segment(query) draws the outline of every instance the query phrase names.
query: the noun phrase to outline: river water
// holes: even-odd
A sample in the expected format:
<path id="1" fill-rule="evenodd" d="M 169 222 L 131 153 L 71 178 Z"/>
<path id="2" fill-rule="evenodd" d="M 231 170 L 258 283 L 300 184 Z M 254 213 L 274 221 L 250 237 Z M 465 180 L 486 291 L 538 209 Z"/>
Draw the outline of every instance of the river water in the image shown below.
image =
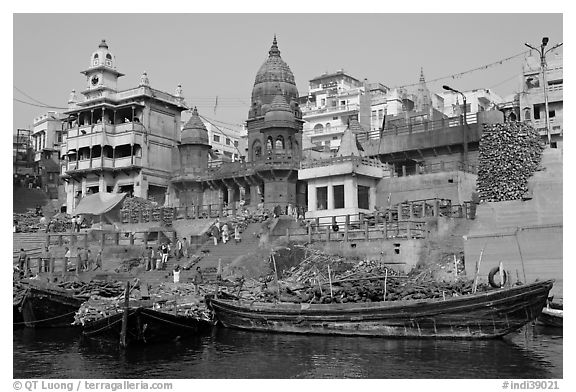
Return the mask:
<path id="1" fill-rule="evenodd" d="M 104 345 L 82 339 L 78 330 L 70 328 L 56 329 L 22 329 L 13 331 L 13 377 L 19 379 L 33 378 L 88 379 L 112 378 L 131 379 L 146 379 L 239 378 L 243 379 L 266 378 L 356 378 L 386 379 L 523 378 L 538 379 L 563 378 L 563 342 L 562 329 L 531 325 L 502 339 L 479 341 L 415 340 L 350 337 L 312 336 L 255 332 L 218 328 L 208 335 L 187 340 L 123 351 L 113 345 Z"/>

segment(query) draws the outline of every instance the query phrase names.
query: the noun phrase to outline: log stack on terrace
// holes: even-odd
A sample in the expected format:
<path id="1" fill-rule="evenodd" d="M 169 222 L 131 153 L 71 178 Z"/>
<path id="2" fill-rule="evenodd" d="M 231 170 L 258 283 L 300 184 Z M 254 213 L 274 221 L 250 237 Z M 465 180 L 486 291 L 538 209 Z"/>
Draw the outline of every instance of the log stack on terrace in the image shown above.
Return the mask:
<path id="1" fill-rule="evenodd" d="M 532 126 L 517 122 L 507 122 L 498 124 L 484 125 L 483 132 L 479 148 L 479 162 L 477 186 L 481 202 L 496 202 L 522 199 L 528 190 L 528 179 L 537 169 L 540 163 L 543 147 L 538 133 Z"/>

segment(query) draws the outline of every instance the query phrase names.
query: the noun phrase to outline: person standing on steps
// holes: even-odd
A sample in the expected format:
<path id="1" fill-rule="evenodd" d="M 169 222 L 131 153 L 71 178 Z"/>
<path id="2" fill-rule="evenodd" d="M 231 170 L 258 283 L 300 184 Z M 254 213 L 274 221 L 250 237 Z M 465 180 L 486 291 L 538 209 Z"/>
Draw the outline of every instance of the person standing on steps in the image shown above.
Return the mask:
<path id="1" fill-rule="evenodd" d="M 183 254 L 185 258 L 187 258 L 189 257 L 189 253 L 190 243 L 185 236 L 183 239 Z"/>
<path id="2" fill-rule="evenodd" d="M 234 236 L 235 242 L 237 245 L 240 241 L 241 243 L 241 237 L 238 223 L 235 227 L 234 232 Z"/>
<path id="3" fill-rule="evenodd" d="M 176 244 L 176 259 L 179 260 L 182 258 L 183 254 L 183 246 L 182 242 L 178 237 Z"/>
<path id="4" fill-rule="evenodd" d="M 222 240 L 223 244 L 226 244 L 228 242 L 229 238 L 229 230 L 228 225 L 229 224 L 225 223 L 224 224 L 222 227 Z"/>
<path id="5" fill-rule="evenodd" d="M 161 247 L 162 258 L 161 261 L 161 269 L 164 270 L 165 270 L 169 254 L 170 250 L 170 249 L 169 245 L 165 242 L 164 242 Z"/>
<path id="6" fill-rule="evenodd" d="M 179 283 L 180 281 L 180 276 L 181 270 L 179 265 L 177 263 L 173 271 L 173 282 L 175 283 Z"/>
<path id="7" fill-rule="evenodd" d="M 216 246 L 220 237 L 220 232 L 219 225 L 214 224 L 212 227 L 211 232 L 213 239 L 215 247 Z M 219 223 L 218 221 L 217 223 Z"/>

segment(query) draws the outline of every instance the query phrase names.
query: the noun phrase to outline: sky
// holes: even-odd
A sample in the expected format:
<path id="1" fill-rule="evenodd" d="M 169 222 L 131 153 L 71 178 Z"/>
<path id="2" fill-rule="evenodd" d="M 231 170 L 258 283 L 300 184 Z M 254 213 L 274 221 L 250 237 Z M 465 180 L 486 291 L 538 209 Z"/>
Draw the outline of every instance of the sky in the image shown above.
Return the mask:
<path id="1" fill-rule="evenodd" d="M 281 55 L 294 73 L 300 95 L 307 94 L 309 80 L 316 76 L 341 69 L 361 80 L 365 79 L 392 87 L 418 82 L 421 66 L 427 80 L 458 73 L 496 62 L 526 51 L 525 42 L 538 46 L 543 36 L 550 37 L 550 46 L 563 40 L 563 14 L 448 14 L 359 14 L 355 13 L 275 14 L 90 14 L 17 14 L 13 15 L 13 99 L 65 108 L 71 90 L 81 91 L 85 86 L 85 76 L 79 73 L 89 67 L 90 56 L 103 38 L 116 58 L 117 70 L 125 74 L 119 81 L 119 90 L 136 87 L 143 71 L 147 71 L 152 88 L 172 93 L 180 83 L 189 106 L 197 106 L 201 115 L 221 122 L 223 126 L 240 126 L 247 118 L 251 93 L 256 73 L 267 57 L 275 33 Z M 443 83 L 462 91 L 478 88 L 490 88 L 502 97 L 518 91 L 523 58 L 521 56 L 493 67 L 470 73 L 461 77 L 429 83 L 431 92 L 441 92 Z M 31 128 L 34 118 L 50 109 L 13 101 L 13 128 Z"/>

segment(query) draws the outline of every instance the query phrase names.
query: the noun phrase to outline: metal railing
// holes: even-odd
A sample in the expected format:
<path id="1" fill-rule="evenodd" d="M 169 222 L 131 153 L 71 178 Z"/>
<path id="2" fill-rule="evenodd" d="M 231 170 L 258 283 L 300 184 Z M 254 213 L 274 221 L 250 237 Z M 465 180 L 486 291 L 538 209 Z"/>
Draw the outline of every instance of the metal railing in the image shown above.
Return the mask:
<path id="1" fill-rule="evenodd" d="M 382 136 L 409 134 L 419 132 L 426 132 L 437 131 L 453 127 L 462 126 L 462 119 L 461 115 L 456 117 L 451 117 L 433 121 L 421 120 L 415 121 L 410 118 L 407 125 L 404 120 L 393 120 L 388 123 L 382 133 Z M 359 141 L 376 140 L 380 138 L 380 130 L 375 130 L 356 135 Z M 466 116 L 467 124 L 473 124 L 477 123 L 477 115 L 469 112 Z"/>

